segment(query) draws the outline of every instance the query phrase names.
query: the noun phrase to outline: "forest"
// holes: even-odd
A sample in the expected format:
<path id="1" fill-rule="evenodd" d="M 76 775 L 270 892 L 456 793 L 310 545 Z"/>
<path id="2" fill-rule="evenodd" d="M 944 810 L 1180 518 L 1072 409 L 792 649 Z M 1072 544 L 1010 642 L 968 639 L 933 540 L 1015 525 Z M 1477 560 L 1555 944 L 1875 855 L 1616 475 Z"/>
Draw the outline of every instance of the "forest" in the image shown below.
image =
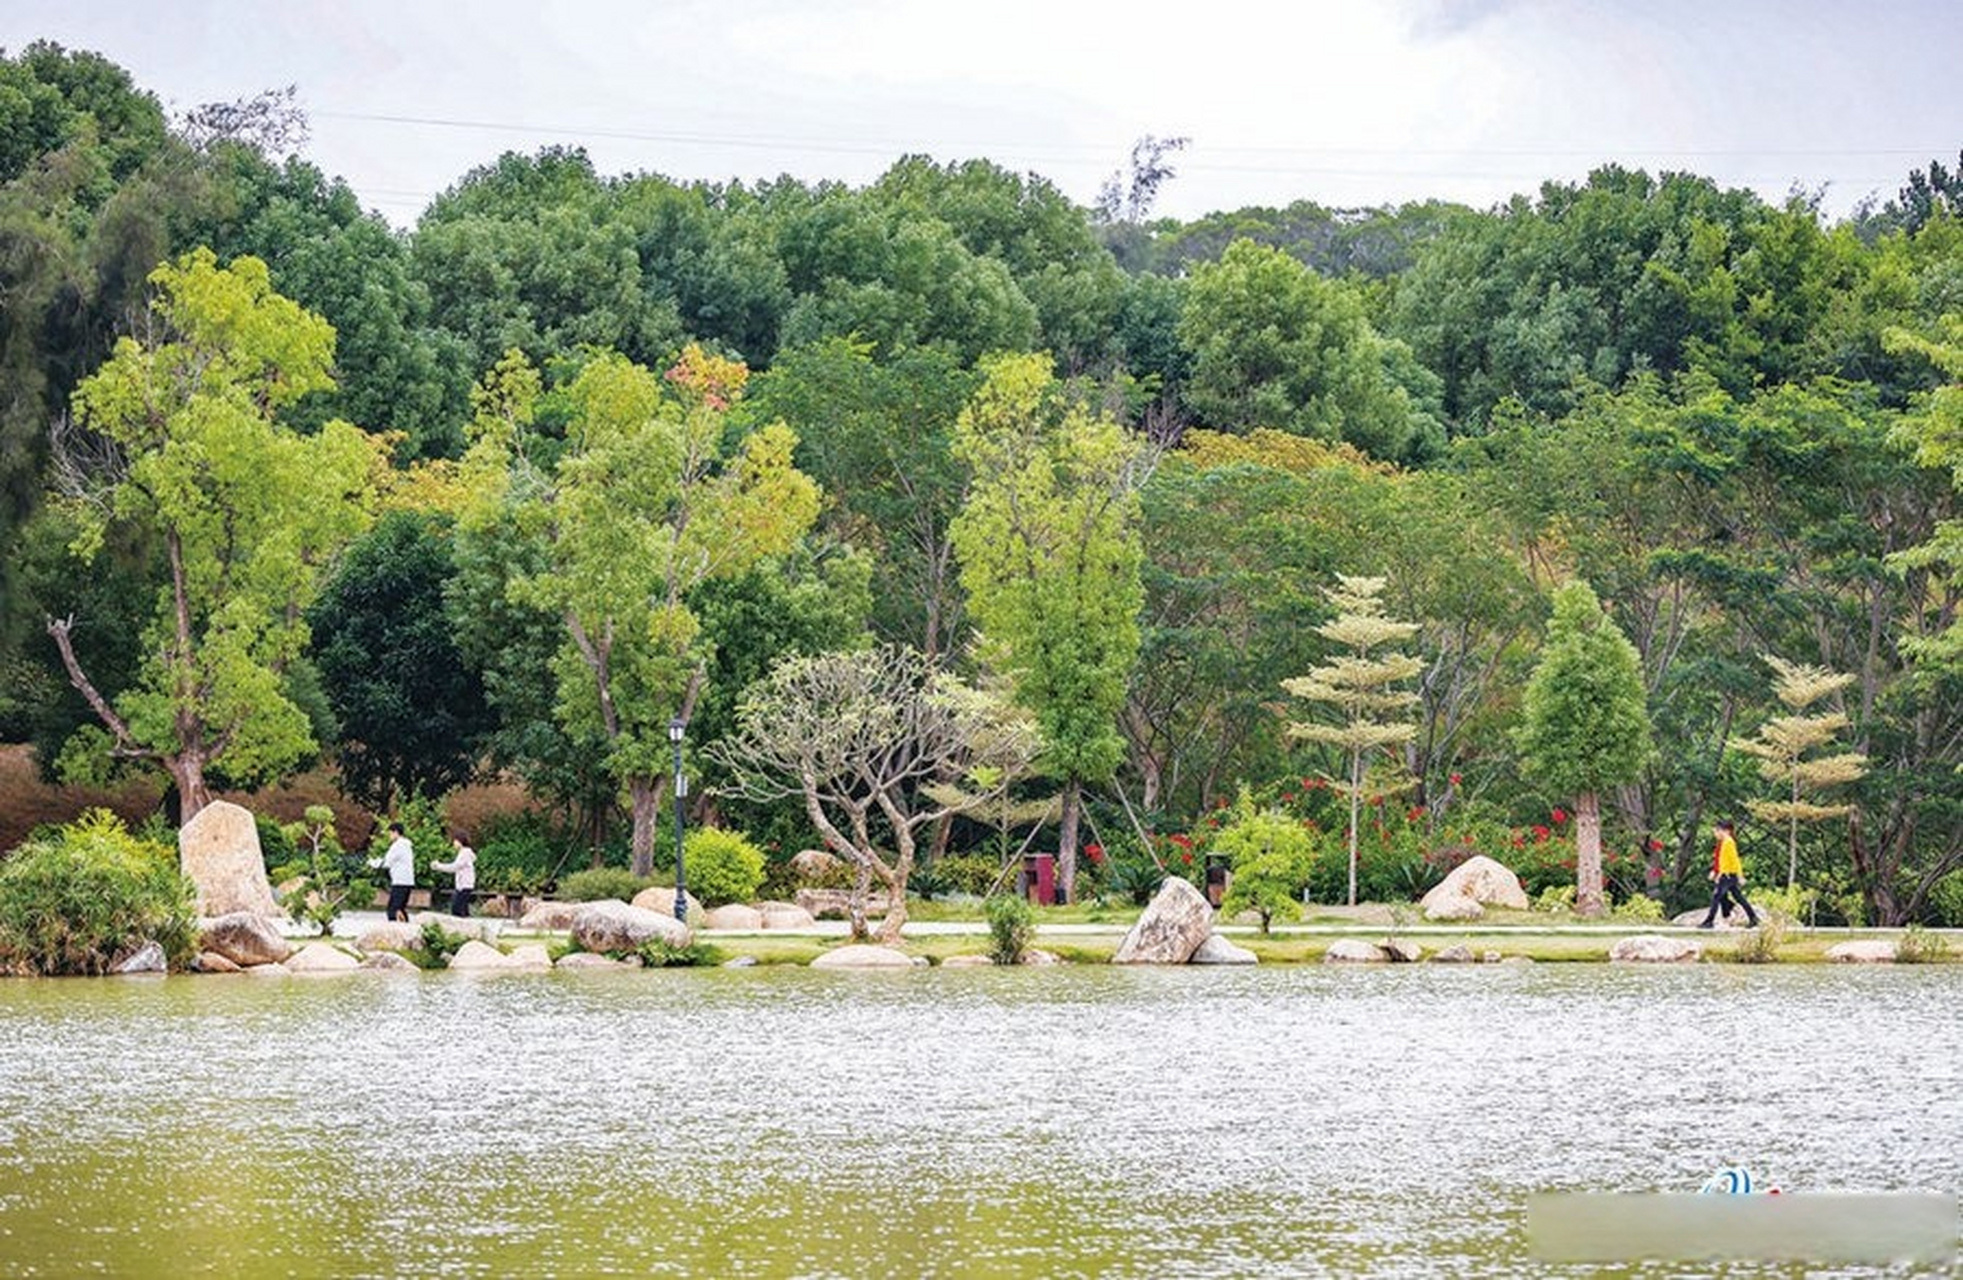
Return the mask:
<path id="1" fill-rule="evenodd" d="M 744 764 L 790 667 L 834 654 L 880 654 L 958 679 L 976 734 L 1027 735 L 1030 750 L 979 750 L 968 774 L 915 779 L 918 794 L 972 794 L 871 816 L 861 842 L 888 844 L 922 812 L 920 865 L 1050 847 L 1081 895 L 1152 867 L 1191 868 L 1227 815 L 1250 806 L 1291 816 L 1337 861 L 1359 826 L 1364 896 L 1407 897 L 1474 850 L 1515 866 L 1531 886 L 1572 882 L 1597 828 L 1611 897 L 1702 901 L 1712 820 L 1736 816 L 1755 881 L 1806 889 L 1819 921 L 1963 923 L 1963 176 L 1936 158 L 1841 219 L 1804 191 L 1777 204 L 1697 175 L 1606 167 L 1495 207 L 1243 208 L 1186 222 L 1152 215 L 1180 143 L 1147 138 L 1092 206 L 987 160 L 901 156 L 874 182 L 677 183 L 652 173 L 600 174 L 577 146 L 487 158 L 398 230 L 305 158 L 305 122 L 289 90 L 173 115 L 112 62 L 43 42 L 0 57 L 0 742 L 29 744 L 50 779 L 166 776 L 177 806 L 330 765 L 349 800 L 378 815 L 494 774 L 523 780 L 553 838 L 646 872 L 661 842 L 674 724 L 684 727 L 691 819 L 742 829 L 779 859 L 817 841 L 806 806 L 764 794 Z M 1550 757 L 1534 699 L 1552 628 L 1595 617 L 1633 653 L 1637 706 L 1595 773 Z M 1359 584 L 1376 581 L 1397 692 L 1339 694 Z M 1375 697 L 1398 727 L 1352 752 L 1357 709 Z M 1306 889 L 1341 896 L 1320 859 Z"/>

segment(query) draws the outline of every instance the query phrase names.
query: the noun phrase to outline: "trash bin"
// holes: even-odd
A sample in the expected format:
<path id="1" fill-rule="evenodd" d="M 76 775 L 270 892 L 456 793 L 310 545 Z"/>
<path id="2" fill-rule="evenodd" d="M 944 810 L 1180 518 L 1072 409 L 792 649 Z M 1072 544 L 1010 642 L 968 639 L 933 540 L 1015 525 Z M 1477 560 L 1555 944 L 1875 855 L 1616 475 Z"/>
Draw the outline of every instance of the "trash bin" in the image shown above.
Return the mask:
<path id="1" fill-rule="evenodd" d="M 1056 855 L 1049 852 L 1025 855 L 1020 879 L 1027 897 L 1034 904 L 1047 906 L 1055 904 L 1055 871 Z"/>
<path id="2" fill-rule="evenodd" d="M 1223 855 L 1208 854 L 1205 861 L 1205 895 L 1209 905 L 1217 909 L 1221 906 L 1231 878 L 1228 859 Z"/>

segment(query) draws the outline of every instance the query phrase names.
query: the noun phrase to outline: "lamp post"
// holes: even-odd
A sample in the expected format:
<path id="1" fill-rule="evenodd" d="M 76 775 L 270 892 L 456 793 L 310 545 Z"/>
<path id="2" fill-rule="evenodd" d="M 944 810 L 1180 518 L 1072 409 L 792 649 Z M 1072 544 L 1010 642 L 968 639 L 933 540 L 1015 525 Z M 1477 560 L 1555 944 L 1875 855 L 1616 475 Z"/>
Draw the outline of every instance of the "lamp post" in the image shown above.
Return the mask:
<path id="1" fill-rule="evenodd" d="M 683 771 L 682 746 L 687 726 L 686 720 L 677 714 L 668 724 L 668 736 L 673 746 L 674 760 L 673 786 L 675 805 L 675 858 L 676 880 L 674 907 L 674 916 L 677 922 L 686 922 L 686 894 L 683 846 L 685 830 L 684 803 L 686 795 L 686 779 Z"/>

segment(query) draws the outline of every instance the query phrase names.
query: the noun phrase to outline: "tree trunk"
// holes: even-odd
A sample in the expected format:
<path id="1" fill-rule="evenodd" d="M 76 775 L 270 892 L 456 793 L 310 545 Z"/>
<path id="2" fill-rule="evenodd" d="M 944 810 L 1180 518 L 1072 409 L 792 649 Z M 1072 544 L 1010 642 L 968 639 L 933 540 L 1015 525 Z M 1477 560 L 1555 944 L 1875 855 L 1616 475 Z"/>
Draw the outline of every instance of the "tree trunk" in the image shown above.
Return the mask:
<path id="1" fill-rule="evenodd" d="M 1062 795 L 1062 805 L 1059 842 L 1059 870 L 1064 903 L 1076 902 L 1075 885 L 1079 832 L 1082 804 L 1082 782 L 1074 776 L 1066 780 Z"/>
<path id="2" fill-rule="evenodd" d="M 1604 899 L 1599 796 L 1594 792 L 1585 792 L 1576 797 L 1575 831 L 1577 856 L 1576 877 L 1576 913 L 1583 916 L 1598 916 L 1604 913 Z"/>
<path id="3" fill-rule="evenodd" d="M 910 855 L 903 855 L 897 860 L 892 876 L 885 877 L 888 896 L 886 913 L 877 933 L 877 941 L 887 945 L 898 945 L 902 939 L 902 931 L 907 920 L 906 887 L 913 860 Z"/>
<path id="4" fill-rule="evenodd" d="M 634 874 L 645 878 L 653 873 L 653 843 L 655 830 L 659 820 L 663 786 L 654 779 L 639 775 L 629 780 L 632 823 L 631 848 L 631 868 Z"/>
<path id="5" fill-rule="evenodd" d="M 212 797 L 204 776 L 204 762 L 201 753 L 188 752 L 165 758 L 165 764 L 179 793 L 180 811 L 179 824 L 188 822 L 203 808 L 211 802 Z"/>
<path id="6" fill-rule="evenodd" d="M 1360 820 L 1361 786 L 1362 769 L 1360 752 L 1351 752 L 1351 772 L 1349 793 L 1350 805 L 1348 828 L 1348 905 L 1353 907 L 1357 904 L 1358 890 L 1358 831 Z"/>
<path id="7" fill-rule="evenodd" d="M 855 883 L 848 900 L 848 909 L 851 941 L 864 942 L 870 937 L 865 908 L 872 872 L 865 857 L 862 853 L 855 861 Z"/>

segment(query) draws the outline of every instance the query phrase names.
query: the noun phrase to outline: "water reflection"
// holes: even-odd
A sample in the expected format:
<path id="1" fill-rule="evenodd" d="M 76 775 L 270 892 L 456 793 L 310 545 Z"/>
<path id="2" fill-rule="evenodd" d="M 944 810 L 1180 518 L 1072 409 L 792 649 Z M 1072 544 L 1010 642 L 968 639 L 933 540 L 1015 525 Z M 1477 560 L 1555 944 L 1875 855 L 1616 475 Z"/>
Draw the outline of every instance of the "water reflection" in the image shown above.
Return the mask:
<path id="1" fill-rule="evenodd" d="M 10 1274 L 136 1274 L 930 1276 L 1520 1275 L 1523 1196 L 1532 1189 L 1692 1189 L 1713 1166 L 1736 1161 L 1789 1188 L 1955 1190 L 1963 1158 L 1962 969 L 1422 967 L 1369 971 L 1307 969 L 832 974 L 781 970 L 593 974 L 0 983 L 0 1256 Z"/>

